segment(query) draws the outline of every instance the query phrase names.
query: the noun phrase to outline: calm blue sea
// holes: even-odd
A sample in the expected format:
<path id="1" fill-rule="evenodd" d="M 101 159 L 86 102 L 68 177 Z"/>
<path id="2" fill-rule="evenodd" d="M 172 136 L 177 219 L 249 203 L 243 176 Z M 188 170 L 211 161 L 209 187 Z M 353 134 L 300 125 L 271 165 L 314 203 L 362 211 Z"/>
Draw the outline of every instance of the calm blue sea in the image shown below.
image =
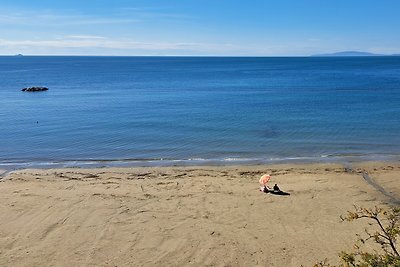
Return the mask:
<path id="1" fill-rule="evenodd" d="M 55 165 L 71 166 L 80 165 L 148 165 L 195 164 L 256 163 L 303 159 L 313 161 L 351 159 L 400 159 L 400 57 L 285 58 L 207 57 L 25 57 L 0 57 L 0 169 L 8 166 Z M 20 92 L 27 86 L 45 86 L 51 89 L 46 92 L 34 93 Z"/>

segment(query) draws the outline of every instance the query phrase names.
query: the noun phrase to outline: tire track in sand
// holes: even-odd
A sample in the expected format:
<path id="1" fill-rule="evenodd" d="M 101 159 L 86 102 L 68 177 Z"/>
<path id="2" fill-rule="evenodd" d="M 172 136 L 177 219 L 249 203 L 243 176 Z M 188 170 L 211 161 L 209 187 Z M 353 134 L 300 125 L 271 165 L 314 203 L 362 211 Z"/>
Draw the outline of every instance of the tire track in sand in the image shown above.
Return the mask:
<path id="1" fill-rule="evenodd" d="M 389 202 L 390 203 L 396 205 L 400 205 L 400 199 L 399 199 L 395 196 L 389 192 L 387 191 L 378 183 L 371 177 L 367 171 L 363 170 L 362 169 L 362 173 L 361 173 L 364 180 L 376 190 L 388 198 Z M 348 173 L 352 173 L 359 174 L 360 172 L 354 170 L 350 165 L 346 165 L 345 167 L 345 171 Z"/>

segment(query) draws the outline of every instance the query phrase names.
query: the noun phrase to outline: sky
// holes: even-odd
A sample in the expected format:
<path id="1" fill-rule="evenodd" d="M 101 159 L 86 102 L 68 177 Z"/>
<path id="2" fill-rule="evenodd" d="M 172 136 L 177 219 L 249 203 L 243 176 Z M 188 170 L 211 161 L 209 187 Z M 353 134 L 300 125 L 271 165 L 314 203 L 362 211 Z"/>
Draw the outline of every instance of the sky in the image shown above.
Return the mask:
<path id="1" fill-rule="evenodd" d="M 400 53 L 400 0 L 230 0 L 0 0 L 0 55 L 22 54 L 31 55 L 113 55 L 117 56 L 154 55 L 267 56 L 305 56 L 313 54 L 353 50 L 387 54 Z"/>

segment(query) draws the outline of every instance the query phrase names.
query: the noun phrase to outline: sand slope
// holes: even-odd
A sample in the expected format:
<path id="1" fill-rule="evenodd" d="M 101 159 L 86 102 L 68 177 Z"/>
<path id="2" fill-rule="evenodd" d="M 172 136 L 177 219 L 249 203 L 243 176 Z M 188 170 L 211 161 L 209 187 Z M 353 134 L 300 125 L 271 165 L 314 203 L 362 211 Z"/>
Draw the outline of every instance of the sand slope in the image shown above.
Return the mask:
<path id="1" fill-rule="evenodd" d="M 350 248 L 355 238 L 355 233 L 361 233 L 365 223 L 341 223 L 339 217 L 355 204 L 369 207 L 383 203 L 388 199 L 363 180 L 359 173 L 347 173 L 341 165 L 280 165 L 274 166 L 147 168 L 117 169 L 113 168 L 93 169 L 24 170 L 12 173 L 0 182 L 0 266 L 290 266 L 309 265 L 326 257 L 336 259 L 337 251 Z M 276 196 L 258 191 L 258 180 L 262 173 L 270 173 L 283 190 L 290 192 L 291 196 Z M 395 194 L 399 194 L 399 187 L 394 187 L 400 168 L 395 166 L 390 177 L 385 173 L 385 183 Z M 375 169 L 373 176 L 379 177 L 381 169 Z"/>

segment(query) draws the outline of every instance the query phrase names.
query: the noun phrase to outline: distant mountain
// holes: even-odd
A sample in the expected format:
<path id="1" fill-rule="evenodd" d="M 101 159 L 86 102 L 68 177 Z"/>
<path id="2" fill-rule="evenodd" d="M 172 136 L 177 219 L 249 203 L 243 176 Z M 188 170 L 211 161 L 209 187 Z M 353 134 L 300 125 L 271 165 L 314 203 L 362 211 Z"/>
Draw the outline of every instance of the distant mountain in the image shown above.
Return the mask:
<path id="1" fill-rule="evenodd" d="M 320 54 L 312 55 L 314 57 L 338 57 L 357 56 L 384 56 L 386 55 L 366 52 L 356 51 L 341 51 L 343 52 L 328 53 L 324 54 Z"/>

